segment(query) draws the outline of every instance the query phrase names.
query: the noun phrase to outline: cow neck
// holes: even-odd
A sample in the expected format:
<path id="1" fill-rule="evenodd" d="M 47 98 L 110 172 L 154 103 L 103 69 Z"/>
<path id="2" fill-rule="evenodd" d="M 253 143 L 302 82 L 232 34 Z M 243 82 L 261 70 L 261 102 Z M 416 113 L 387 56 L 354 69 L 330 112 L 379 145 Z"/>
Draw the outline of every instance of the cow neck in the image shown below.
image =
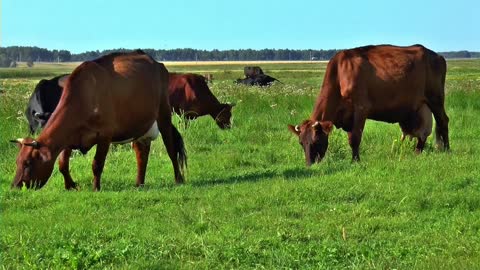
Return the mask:
<path id="1" fill-rule="evenodd" d="M 68 111 L 68 107 L 62 106 L 62 108 L 55 111 L 51 118 L 44 129 L 40 134 L 37 141 L 44 145 L 48 147 L 52 154 L 52 157 L 56 158 L 61 151 L 66 148 L 75 143 L 74 141 L 77 136 L 78 130 L 76 130 L 75 124 L 79 122 L 80 119 L 69 119 L 67 115 L 78 115 Z"/>
<path id="2" fill-rule="evenodd" d="M 217 101 L 217 104 L 215 105 L 215 109 L 211 111 L 213 112 L 210 114 L 213 119 L 217 119 L 217 118 L 221 113 L 225 111 L 227 107 L 226 106 L 222 106 L 222 104 L 221 103 Z"/>
<path id="3" fill-rule="evenodd" d="M 313 112 L 311 116 L 311 120 L 316 121 L 330 121 L 334 123 L 336 122 L 337 110 L 339 106 L 340 97 L 339 96 L 339 92 L 335 87 L 331 87 L 326 84 L 324 84 L 320 93 L 317 99 Z"/>

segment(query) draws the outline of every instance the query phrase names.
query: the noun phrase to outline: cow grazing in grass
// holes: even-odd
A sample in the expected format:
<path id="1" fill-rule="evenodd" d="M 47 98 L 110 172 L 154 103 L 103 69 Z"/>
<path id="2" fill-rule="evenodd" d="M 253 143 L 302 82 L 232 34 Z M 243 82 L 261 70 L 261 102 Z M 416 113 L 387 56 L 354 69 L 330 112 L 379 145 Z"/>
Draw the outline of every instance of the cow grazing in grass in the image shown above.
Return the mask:
<path id="1" fill-rule="evenodd" d="M 92 166 L 94 178 L 93 183 L 94 190 L 100 190 L 100 180 L 109 146 L 113 142 L 125 143 L 131 142 L 136 153 L 137 163 L 137 186 L 142 186 L 144 182 L 151 141 L 161 134 L 174 169 L 176 183 L 183 183 L 183 169 L 186 164 L 186 156 L 182 137 L 171 123 L 171 110 L 168 99 L 168 72 L 165 67 L 138 49 L 132 53 L 116 53 L 104 56 L 95 60 L 85 62 L 76 68 L 67 80 L 59 104 L 37 139 L 28 138 L 15 140 L 20 148 L 17 160 L 17 168 L 12 187 L 41 188 L 48 180 L 52 172 L 57 156 L 64 150 L 59 160 L 59 170 L 64 175 L 66 189 L 75 188 L 75 183 L 70 176 L 68 162 L 71 149 L 78 149 L 84 154 L 96 144 L 96 152 Z"/>
<path id="2" fill-rule="evenodd" d="M 64 74 L 53 78 L 48 80 L 43 79 L 36 85 L 35 89 L 30 98 L 25 114 L 27 119 L 29 123 L 29 127 L 31 134 L 33 134 L 43 128 L 47 122 L 51 115 L 55 109 L 60 99 L 63 89 L 64 84 L 67 78 L 68 78 L 68 74 Z"/>
<path id="3" fill-rule="evenodd" d="M 298 136 L 305 153 L 307 167 L 323 158 L 328 146 L 328 136 L 334 126 L 341 128 L 347 132 L 353 160 L 360 160 L 359 148 L 366 119 L 370 119 L 392 123 L 399 123 L 404 133 L 416 136 L 418 140 L 416 147 L 417 152 L 422 152 L 426 139 L 425 132 L 418 132 L 422 130 L 428 130 L 428 115 L 430 110 L 436 119 L 436 127 L 435 132 L 437 145 L 445 149 L 449 149 L 448 125 L 449 119 L 446 114 L 444 106 L 445 92 L 446 61 L 443 57 L 420 45 L 416 45 L 408 47 L 400 47 L 387 45 L 354 48 L 337 53 L 328 63 L 321 91 L 318 97 L 310 119 L 304 121 L 299 125 L 295 126 L 289 125 L 289 130 Z"/>
<path id="4" fill-rule="evenodd" d="M 214 119 L 219 127 L 223 129 L 231 127 L 231 123 L 232 109 L 233 105 L 220 103 L 210 90 L 203 76 L 195 74 L 185 74 L 169 73 L 169 85 L 168 89 L 169 93 L 169 98 L 172 109 L 178 114 L 182 115 L 183 114 L 186 119 L 194 119 L 200 116 L 209 115 Z"/>

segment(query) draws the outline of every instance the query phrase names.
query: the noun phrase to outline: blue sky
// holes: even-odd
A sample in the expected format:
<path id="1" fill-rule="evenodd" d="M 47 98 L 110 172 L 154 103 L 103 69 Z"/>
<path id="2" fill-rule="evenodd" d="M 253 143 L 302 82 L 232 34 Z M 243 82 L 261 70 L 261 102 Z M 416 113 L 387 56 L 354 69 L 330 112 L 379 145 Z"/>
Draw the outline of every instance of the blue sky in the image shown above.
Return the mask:
<path id="1" fill-rule="evenodd" d="M 339 1 L 304 0 L 290 1 L 249 0 L 233 1 L 210 0 L 128 1 L 85 0 L 79 1 L 57 0 L 1 0 L 1 46 L 36 46 L 51 49 L 66 49 L 76 53 L 85 51 L 119 48 L 144 48 L 165 49 L 178 48 L 215 49 L 260 49 L 267 48 L 284 49 L 340 49 L 372 44 L 385 43 L 403 45 L 420 43 L 436 51 L 465 50 L 480 51 L 480 0 L 434 1 L 409 0 L 395 1 Z"/>

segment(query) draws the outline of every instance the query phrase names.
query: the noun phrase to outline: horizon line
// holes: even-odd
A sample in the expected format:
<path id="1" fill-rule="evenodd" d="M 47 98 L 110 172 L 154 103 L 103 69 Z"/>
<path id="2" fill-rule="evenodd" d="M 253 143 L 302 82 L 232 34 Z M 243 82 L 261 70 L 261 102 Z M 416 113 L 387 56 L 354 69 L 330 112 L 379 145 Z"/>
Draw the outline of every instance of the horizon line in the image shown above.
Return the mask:
<path id="1" fill-rule="evenodd" d="M 241 50 L 251 50 L 255 51 L 268 50 L 285 50 L 300 51 L 304 50 L 319 51 L 324 50 L 322 51 L 336 50 L 338 51 L 367 46 L 371 46 L 369 45 L 360 46 L 349 48 L 344 48 L 316 49 L 308 48 L 300 49 L 278 48 L 269 48 L 255 49 L 251 48 L 223 49 L 202 49 L 187 47 L 180 47 L 167 49 L 163 48 L 126 48 L 122 47 L 116 48 L 102 49 L 86 50 L 82 52 L 75 52 L 71 50 L 65 49 L 54 49 L 36 46 L 34 45 L 14 45 L 4 46 L 0 45 L 0 48 L 17 47 L 36 47 L 40 49 L 45 49 L 51 51 L 55 50 L 60 51 L 64 50 L 69 52 L 73 54 L 80 54 L 90 52 L 94 52 L 98 51 L 101 52 L 105 51 L 122 50 L 134 50 L 138 49 L 147 50 L 166 50 L 164 51 L 173 50 L 177 50 L 188 49 L 202 51 L 218 51 Z M 438 52 L 460 52 L 464 51 L 471 52 L 480 52 L 480 50 L 475 50 L 462 49 L 458 50 L 451 50 L 435 51 Z M 401 47 L 406 47 L 416 45 L 420 45 L 425 46 L 421 44 L 414 44 L 406 46 L 398 46 Z M 385 44 L 378 44 L 374 46 L 381 45 L 388 45 L 397 46 L 399 45 Z"/>

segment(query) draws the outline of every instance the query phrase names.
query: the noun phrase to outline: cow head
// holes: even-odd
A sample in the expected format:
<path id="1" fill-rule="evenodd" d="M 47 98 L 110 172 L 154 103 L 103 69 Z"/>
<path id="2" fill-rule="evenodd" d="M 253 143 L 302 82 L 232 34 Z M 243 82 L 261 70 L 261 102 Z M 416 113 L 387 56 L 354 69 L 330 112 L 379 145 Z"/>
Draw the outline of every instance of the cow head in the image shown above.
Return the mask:
<path id="1" fill-rule="evenodd" d="M 36 141 L 31 138 L 27 138 L 23 139 L 11 140 L 21 148 L 16 161 L 17 168 L 15 176 L 12 183 L 12 188 L 19 188 L 24 185 L 28 188 L 41 188 L 48 180 L 53 170 L 55 160 L 53 159 L 49 148 Z"/>
<path id="2" fill-rule="evenodd" d="M 318 121 L 306 120 L 300 125 L 295 126 L 291 125 L 288 125 L 288 129 L 299 137 L 299 142 L 303 148 L 305 153 L 306 165 L 309 166 L 316 162 L 320 162 L 325 155 L 326 151 L 328 147 L 328 136 L 331 131 L 333 127 L 333 123 L 329 121 Z"/>
<path id="3" fill-rule="evenodd" d="M 222 129 L 229 129 L 231 126 L 232 109 L 235 104 L 221 104 L 221 108 L 218 114 L 216 115 L 215 120 L 218 126 Z"/>

